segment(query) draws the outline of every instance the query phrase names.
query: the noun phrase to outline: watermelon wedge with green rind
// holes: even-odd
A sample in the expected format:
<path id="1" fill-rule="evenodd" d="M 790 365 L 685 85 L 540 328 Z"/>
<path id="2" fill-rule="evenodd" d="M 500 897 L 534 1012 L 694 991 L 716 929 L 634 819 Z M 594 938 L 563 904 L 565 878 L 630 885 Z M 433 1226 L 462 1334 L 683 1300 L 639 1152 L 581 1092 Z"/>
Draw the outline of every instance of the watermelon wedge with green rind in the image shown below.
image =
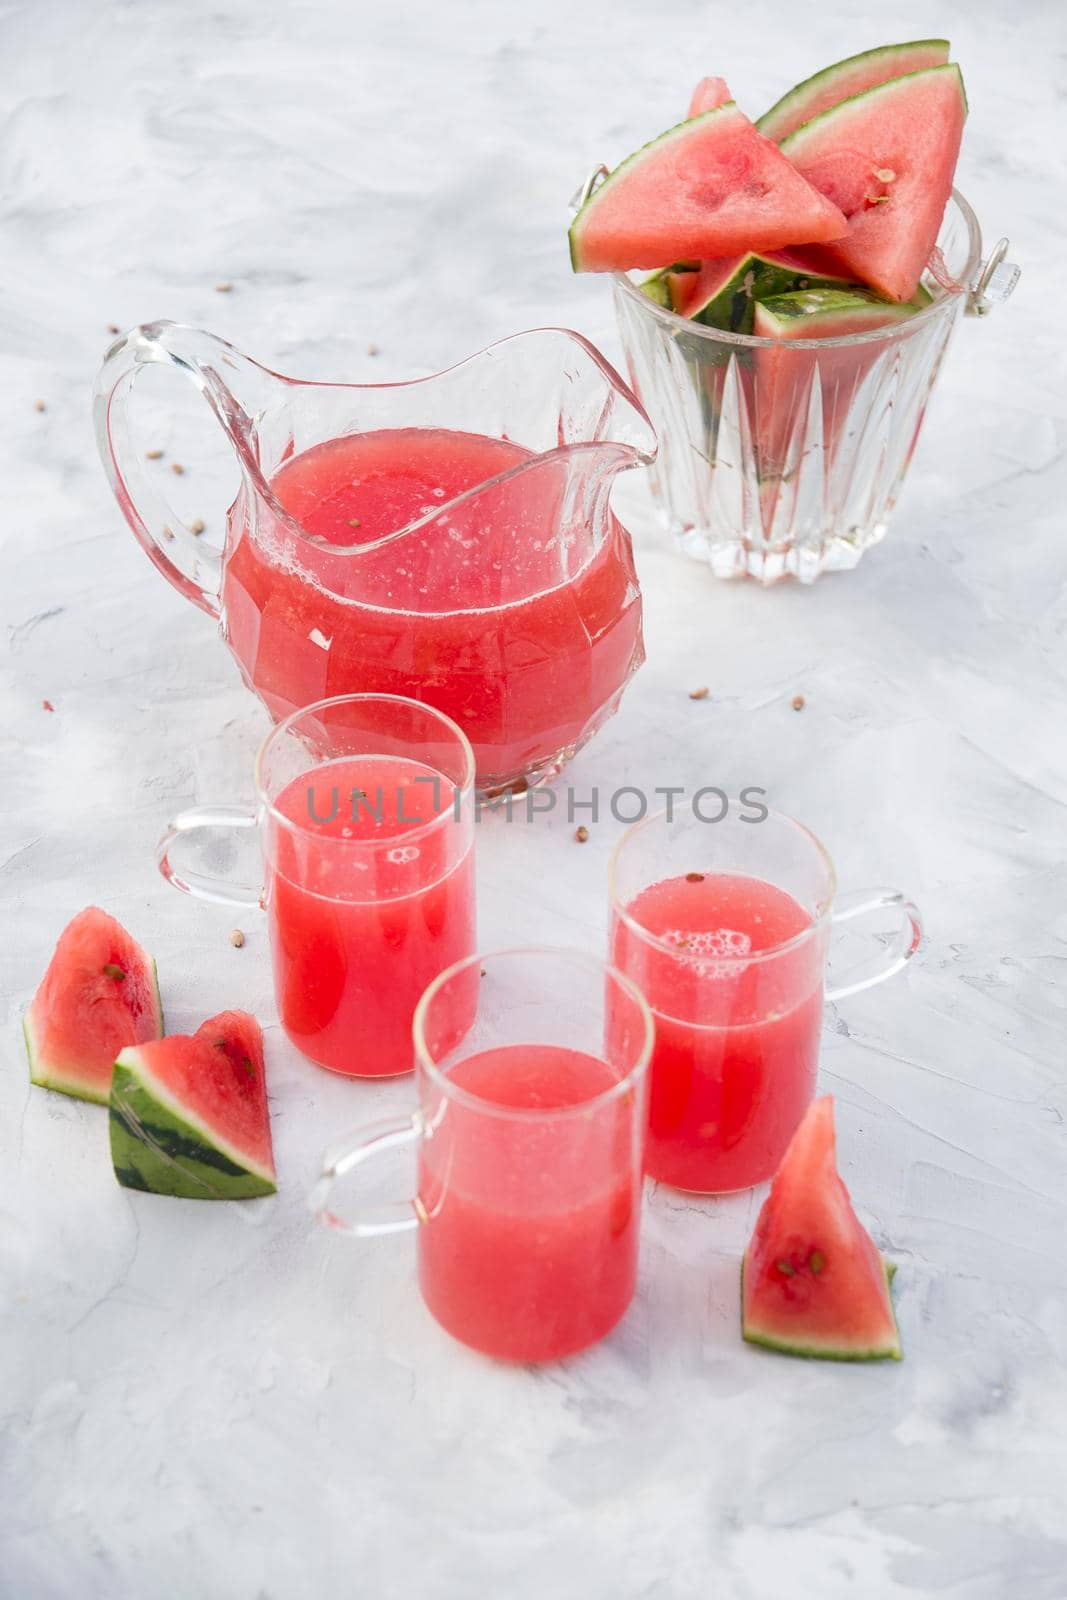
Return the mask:
<path id="1" fill-rule="evenodd" d="M 272 1194 L 276 1186 L 260 1027 L 248 1013 L 230 1010 L 210 1019 L 192 1036 L 172 1036 L 120 1052 L 114 1064 L 110 1097 L 110 1137 L 112 1161 L 118 1183 L 128 1188 L 191 1199 L 234 1200 Z"/>
<path id="2" fill-rule="evenodd" d="M 782 153 L 849 218 L 848 237 L 820 248 L 818 257 L 830 267 L 845 272 L 890 299 L 902 302 L 913 296 L 936 239 L 951 190 L 967 109 L 963 80 L 957 66 L 951 63 L 899 77 L 834 106 L 782 141 Z"/>
<path id="3" fill-rule="evenodd" d="M 901 1358 L 902 1352 L 889 1286 L 893 1273 L 857 1217 L 836 1165 L 833 1099 L 825 1096 L 811 1105 L 787 1149 L 762 1208 L 742 1266 L 742 1335 L 746 1341 L 795 1355 L 849 1361 Z"/>
<path id="4" fill-rule="evenodd" d="M 845 237 L 849 224 L 836 206 L 804 179 L 771 141 L 762 138 L 737 106 L 731 103 L 679 124 L 624 161 L 588 198 L 573 221 L 569 234 L 572 265 L 576 271 L 618 271 L 661 267 L 682 257 L 702 259 Z"/>
<path id="5" fill-rule="evenodd" d="M 33 1084 L 99 1103 L 107 1104 L 113 1063 L 120 1049 L 162 1037 L 163 1021 L 155 963 L 115 918 L 96 907 L 88 907 L 71 920 L 61 935 L 47 969 L 22 1023 Z"/>
<path id="6" fill-rule="evenodd" d="M 764 136 L 780 142 L 813 118 L 843 101 L 902 75 L 947 63 L 950 49 L 948 40 L 929 39 L 877 47 L 831 65 L 794 87 L 757 121 L 756 126 Z"/>
<path id="7" fill-rule="evenodd" d="M 704 77 L 696 86 L 693 92 L 687 114 L 688 118 L 692 118 L 732 101 L 733 96 L 725 80 L 720 77 Z"/>
<path id="8" fill-rule="evenodd" d="M 806 289 L 767 297 L 754 307 L 753 330 L 757 336 L 784 339 L 838 338 L 905 321 L 930 300 L 929 294 L 921 289 L 914 300 L 905 304 L 889 302 L 863 290 L 815 285 Z"/>
<path id="9" fill-rule="evenodd" d="M 754 308 L 757 301 L 799 289 L 823 286 L 840 288 L 850 281 L 842 277 L 829 277 L 814 274 L 803 261 L 787 251 L 763 254 L 756 252 L 702 263 L 697 273 L 668 273 L 665 279 L 672 309 L 678 314 L 712 327 L 747 334 L 753 331 Z"/>

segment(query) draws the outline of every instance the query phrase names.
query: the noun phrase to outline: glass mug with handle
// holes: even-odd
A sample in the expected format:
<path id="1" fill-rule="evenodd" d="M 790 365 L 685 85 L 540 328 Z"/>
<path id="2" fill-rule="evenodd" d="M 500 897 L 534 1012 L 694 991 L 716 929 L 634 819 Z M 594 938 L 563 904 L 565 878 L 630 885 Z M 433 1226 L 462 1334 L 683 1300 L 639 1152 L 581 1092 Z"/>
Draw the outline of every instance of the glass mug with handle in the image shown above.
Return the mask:
<path id="1" fill-rule="evenodd" d="M 713 1193 L 744 1189 L 772 1177 L 814 1093 L 823 1005 L 880 982 L 902 969 L 920 945 L 921 925 L 918 909 L 896 889 L 873 889 L 838 896 L 833 862 L 818 839 L 799 822 L 769 809 L 763 821 L 732 809 L 713 825 L 690 813 L 669 818 L 666 810 L 637 823 L 623 834 L 612 857 L 610 959 L 643 991 L 655 1019 L 646 1168 L 650 1176 L 686 1191 Z M 835 987 L 824 986 L 832 927 L 880 913 L 896 922 L 895 932 L 877 958 Z"/>
<path id="2" fill-rule="evenodd" d="M 579 951 L 540 947 L 507 950 L 461 961 L 429 984 L 414 1018 L 418 1105 L 414 1113 L 359 1129 L 327 1154 L 311 1207 L 324 1223 L 359 1239 L 417 1229 L 418 1275 L 424 1302 L 439 1324 L 464 1344 L 496 1358 L 526 1362 L 555 1360 L 602 1339 L 625 1313 L 635 1289 L 652 1021 L 648 1006 L 633 984 L 599 958 Z M 377 1154 L 405 1144 L 417 1147 L 417 1196 L 380 1220 L 346 1220 L 333 1208 L 336 1182 Z"/>
<path id="3" fill-rule="evenodd" d="M 282 721 L 265 739 L 255 761 L 256 808 L 198 807 L 177 816 L 158 846 L 159 870 L 176 888 L 217 903 L 265 908 L 268 916 L 277 1005 L 282 1026 L 293 1044 L 312 1061 L 341 1074 L 363 1077 L 391 1076 L 413 1070 L 411 1022 L 417 1000 L 431 978 L 475 949 L 473 751 L 463 732 L 444 714 L 405 697 L 369 695 L 338 696 L 303 708 Z M 264 884 L 240 886 L 184 866 L 183 855 L 210 852 L 221 831 L 258 829 L 263 849 Z"/>

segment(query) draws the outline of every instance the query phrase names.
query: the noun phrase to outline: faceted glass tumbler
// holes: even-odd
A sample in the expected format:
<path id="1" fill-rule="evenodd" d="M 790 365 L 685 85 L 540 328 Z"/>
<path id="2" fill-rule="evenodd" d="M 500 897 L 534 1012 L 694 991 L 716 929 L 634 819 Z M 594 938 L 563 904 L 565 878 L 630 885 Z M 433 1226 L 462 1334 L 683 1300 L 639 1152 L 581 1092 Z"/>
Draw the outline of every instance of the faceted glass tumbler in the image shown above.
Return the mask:
<path id="1" fill-rule="evenodd" d="M 616 308 L 633 387 L 658 433 L 659 452 L 650 474 L 660 517 L 683 551 L 707 562 L 720 578 L 750 576 L 767 584 L 789 575 L 808 583 L 823 572 L 853 568 L 865 551 L 883 538 L 918 438 L 928 401 L 949 340 L 977 279 L 982 245 L 976 217 L 964 198 L 954 191 L 939 236 L 935 270 L 923 275 L 932 303 L 904 322 L 840 338 L 777 340 L 721 331 L 683 318 L 654 304 L 628 275 L 615 278 Z"/>

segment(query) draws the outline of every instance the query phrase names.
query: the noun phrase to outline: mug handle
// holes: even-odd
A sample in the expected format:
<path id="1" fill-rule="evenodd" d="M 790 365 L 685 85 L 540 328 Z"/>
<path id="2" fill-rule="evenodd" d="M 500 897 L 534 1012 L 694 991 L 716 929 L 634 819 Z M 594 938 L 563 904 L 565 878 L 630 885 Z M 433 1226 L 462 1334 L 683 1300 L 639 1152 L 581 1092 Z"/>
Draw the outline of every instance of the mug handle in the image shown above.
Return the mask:
<path id="1" fill-rule="evenodd" d="M 199 872 L 179 872 L 170 860 L 170 849 L 181 836 L 203 830 L 241 831 L 258 828 L 258 817 L 255 811 L 244 808 L 228 806 L 195 807 L 179 814 L 169 825 L 156 847 L 157 867 L 166 881 L 182 892 L 211 903 L 242 908 L 262 908 L 266 891 L 263 885 L 255 886 L 235 884 Z"/>
<path id="2" fill-rule="evenodd" d="M 107 352 L 94 386 L 93 411 L 97 446 L 109 483 L 130 528 L 157 568 L 182 594 L 217 620 L 221 611 L 222 553 L 193 534 L 170 509 L 158 486 L 160 474 L 149 473 L 131 434 L 130 407 L 136 382 L 147 366 L 163 365 L 191 380 L 207 402 L 235 448 L 240 464 L 252 451 L 252 422 L 249 414 L 263 398 L 272 375 L 225 342 L 205 332 L 167 321 L 158 321 L 137 327 L 115 340 Z M 240 402 L 232 391 L 235 382 L 243 394 Z"/>
<path id="3" fill-rule="evenodd" d="M 887 947 L 872 961 L 853 969 L 847 982 L 825 988 L 824 999 L 835 1001 L 878 984 L 899 972 L 916 953 L 922 940 L 922 923 L 918 908 L 898 890 L 887 888 L 876 888 L 850 892 L 835 899 L 831 913 L 831 923 L 836 925 L 889 908 L 896 908 L 901 916 L 898 929 Z"/>
<path id="4" fill-rule="evenodd" d="M 354 1238 L 367 1239 L 410 1231 L 418 1227 L 425 1216 L 418 1198 L 395 1203 L 391 1208 L 392 1215 L 375 1220 L 346 1220 L 329 1208 L 329 1196 L 335 1182 L 364 1162 L 387 1151 L 420 1142 L 426 1132 L 421 1113 L 417 1111 L 405 1117 L 384 1119 L 356 1130 L 341 1143 L 326 1151 L 318 1180 L 309 1197 L 309 1205 L 313 1214 L 323 1225 Z"/>

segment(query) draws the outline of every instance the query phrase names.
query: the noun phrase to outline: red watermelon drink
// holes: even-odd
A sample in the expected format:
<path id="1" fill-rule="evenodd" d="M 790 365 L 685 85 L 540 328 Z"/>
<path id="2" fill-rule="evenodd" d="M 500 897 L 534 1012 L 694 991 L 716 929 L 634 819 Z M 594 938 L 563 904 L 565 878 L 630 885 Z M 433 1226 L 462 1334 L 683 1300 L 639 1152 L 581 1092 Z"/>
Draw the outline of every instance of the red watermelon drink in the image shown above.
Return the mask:
<path id="1" fill-rule="evenodd" d="M 331 761 L 293 779 L 274 802 L 274 810 L 292 826 L 275 826 L 275 847 L 268 869 L 267 909 L 280 1020 L 291 1041 L 310 1059 L 334 1071 L 361 1077 L 396 1075 L 412 1070 L 411 1019 L 419 996 L 436 973 L 473 951 L 475 928 L 474 856 L 471 845 L 458 855 L 455 838 L 457 786 L 434 768 L 415 759 L 373 755 Z"/>
<path id="2" fill-rule="evenodd" d="M 320 444 L 288 461 L 270 482 L 273 496 L 308 535 L 298 571 L 275 557 L 269 544 L 237 533 L 223 588 L 229 639 L 249 681 L 276 715 L 325 689 L 364 689 L 424 697 L 460 723 L 471 738 L 483 787 L 515 779 L 543 760 L 578 743 L 602 707 L 611 702 L 640 656 L 640 606 L 628 539 L 612 517 L 588 561 L 573 563 L 558 524 L 572 466 L 565 460 L 523 473 L 536 459 L 531 451 L 507 440 L 444 429 L 407 428 L 359 433 Z M 422 520 L 397 546 L 389 536 Z"/>
<path id="3" fill-rule="evenodd" d="M 718 1192 L 747 1188 L 769 1176 L 814 1093 L 822 1007 L 822 971 L 809 952 L 766 964 L 745 959 L 795 939 L 812 927 L 810 916 L 790 894 L 766 881 L 740 874 L 691 872 L 649 885 L 616 918 L 611 958 L 640 985 L 653 1011 L 656 1027 L 650 1095 L 650 1121 L 646 1168 L 651 1176 L 681 1189 Z M 652 938 L 646 941 L 633 930 L 636 925 Z"/>
<path id="4" fill-rule="evenodd" d="M 180 814 L 157 847 L 160 871 L 175 887 L 213 902 L 267 910 L 279 1020 L 292 1042 L 315 1063 L 347 1076 L 380 1077 L 411 1071 L 411 1021 L 418 996 L 437 974 L 475 949 L 473 750 L 459 728 L 439 712 L 403 697 L 355 695 L 317 702 L 284 719 L 266 738 L 255 761 L 256 810 L 208 806 Z M 213 834 L 258 828 L 263 855 L 264 882 L 243 886 L 200 870 Z M 458 1001 L 452 1020 L 458 1039 L 471 1018 Z"/>
<path id="5" fill-rule="evenodd" d="M 800 824 L 765 807 L 745 807 L 710 822 L 693 811 L 674 817 L 662 812 L 627 830 L 616 849 L 612 867 L 611 959 L 643 991 L 655 1019 L 646 1171 L 658 1180 L 695 1192 L 726 1192 L 749 1187 L 772 1176 L 814 1094 L 831 922 L 869 914 L 889 915 L 896 929 L 879 956 L 828 995 L 834 999 L 878 982 L 899 970 L 916 950 L 921 932 L 917 911 L 895 891 L 874 890 L 835 899 L 834 869 L 822 845 Z"/>
<path id="6" fill-rule="evenodd" d="M 442 1135 L 422 1143 L 417 1193 L 430 1220 L 420 1236 L 419 1281 L 426 1304 L 439 1323 L 460 1341 L 495 1357 L 517 1360 L 552 1360 L 596 1342 L 614 1326 L 629 1305 L 635 1286 L 639 1215 L 627 1123 L 614 1108 L 603 1113 L 604 1129 L 595 1128 L 595 1113 L 581 1110 L 618 1088 L 617 1076 L 605 1059 L 563 1046 L 507 1045 L 477 1053 L 457 1063 L 448 1076 L 452 1087 L 500 1111 L 454 1115 Z"/>
<path id="7" fill-rule="evenodd" d="M 586 1347 L 608 1334 L 630 1304 L 636 1283 L 651 1016 L 641 996 L 623 975 L 583 952 L 542 948 L 497 952 L 459 963 L 430 984 L 415 1013 L 418 1106 L 414 1117 L 399 1118 L 394 1126 L 373 1125 L 354 1145 L 328 1153 L 312 1204 L 325 1222 L 359 1237 L 416 1228 L 419 1283 L 427 1307 L 443 1328 L 466 1345 L 498 1359 L 526 1362 L 554 1360 Z M 375 1153 L 403 1142 L 418 1147 L 417 1188 L 405 1221 L 345 1221 L 328 1208 L 333 1182 Z M 469 1024 L 461 1037 L 457 1016 Z"/>

